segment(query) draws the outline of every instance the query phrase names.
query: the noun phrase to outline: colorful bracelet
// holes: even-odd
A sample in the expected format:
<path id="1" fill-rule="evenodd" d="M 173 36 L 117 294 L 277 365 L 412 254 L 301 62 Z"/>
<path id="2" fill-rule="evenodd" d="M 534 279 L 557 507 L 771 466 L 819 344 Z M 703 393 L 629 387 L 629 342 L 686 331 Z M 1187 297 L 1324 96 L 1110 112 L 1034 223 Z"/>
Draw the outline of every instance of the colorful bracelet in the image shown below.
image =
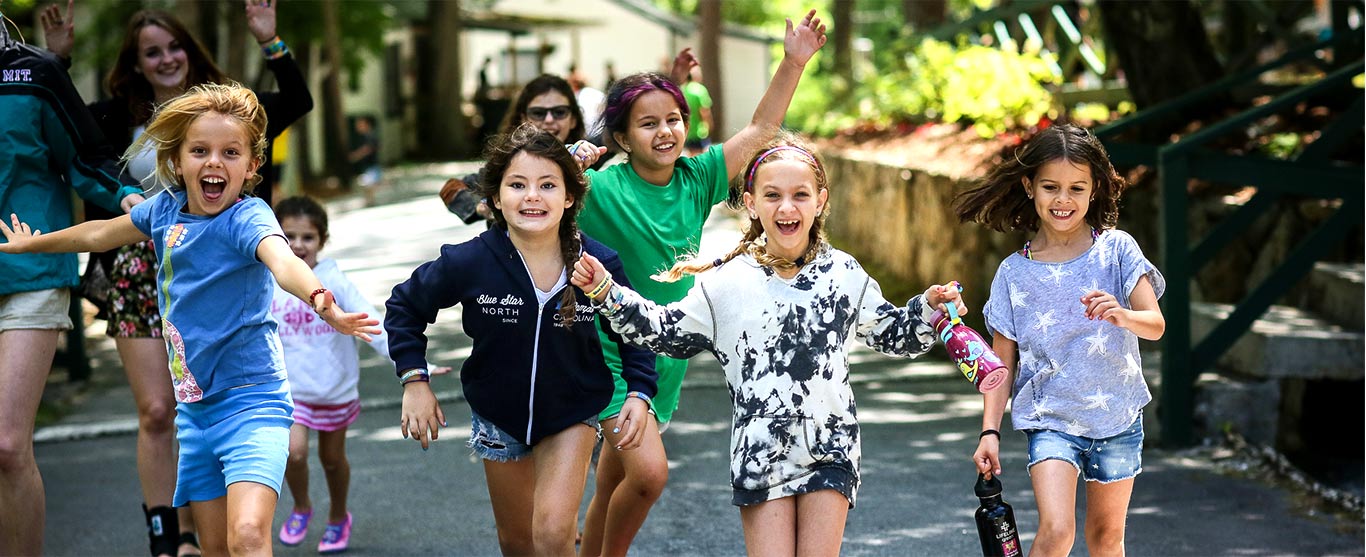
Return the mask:
<path id="1" fill-rule="evenodd" d="M 266 58 L 271 60 L 279 58 L 283 56 L 289 52 L 284 42 L 277 36 L 270 41 L 261 46 L 262 53 Z"/>
<path id="2" fill-rule="evenodd" d="M 316 298 L 318 295 L 326 293 L 330 291 L 325 287 L 323 288 L 319 288 L 313 291 L 309 296 L 309 302 L 310 306 L 314 309 L 315 313 L 321 314 L 322 312 L 317 308 L 316 303 Z"/>
<path id="3" fill-rule="evenodd" d="M 603 279 L 600 283 L 587 293 L 587 296 L 591 299 L 596 300 L 600 294 L 614 283 L 609 275 Z"/>
<path id="4" fill-rule="evenodd" d="M 406 371 L 400 378 L 400 385 L 406 385 L 407 383 L 420 381 L 423 382 L 430 382 L 430 377 L 428 372 L 426 369 L 418 368 L 417 368 Z"/>
<path id="5" fill-rule="evenodd" d="M 636 391 L 627 392 L 626 398 L 637 398 L 645 402 L 648 410 L 651 414 L 655 414 L 655 410 L 652 399 L 647 395 L 642 392 Z"/>
<path id="6" fill-rule="evenodd" d="M 624 304 L 624 291 L 620 288 L 611 288 L 600 310 L 605 315 L 610 316 L 620 311 Z"/>

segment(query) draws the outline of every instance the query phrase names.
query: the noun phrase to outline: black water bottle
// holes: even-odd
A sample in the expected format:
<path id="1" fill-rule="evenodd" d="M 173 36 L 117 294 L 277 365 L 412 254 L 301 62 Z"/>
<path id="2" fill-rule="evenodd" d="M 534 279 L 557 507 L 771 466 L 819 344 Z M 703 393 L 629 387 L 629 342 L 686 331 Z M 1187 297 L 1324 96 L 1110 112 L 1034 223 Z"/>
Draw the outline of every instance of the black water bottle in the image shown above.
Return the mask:
<path id="1" fill-rule="evenodd" d="M 1002 485 L 994 475 L 990 480 L 979 474 L 975 487 L 976 496 L 980 499 L 980 505 L 975 514 L 976 523 L 984 557 L 1017 557 L 1023 554 L 1012 507 L 1002 500 Z"/>

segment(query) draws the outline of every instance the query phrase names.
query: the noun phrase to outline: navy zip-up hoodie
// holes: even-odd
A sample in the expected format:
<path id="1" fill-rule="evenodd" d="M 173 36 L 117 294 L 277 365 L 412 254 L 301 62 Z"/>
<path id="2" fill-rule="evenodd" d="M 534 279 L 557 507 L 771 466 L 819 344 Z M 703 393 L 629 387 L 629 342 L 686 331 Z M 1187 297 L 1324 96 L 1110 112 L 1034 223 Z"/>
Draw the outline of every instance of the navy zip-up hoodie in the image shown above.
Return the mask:
<path id="1" fill-rule="evenodd" d="M 586 295 L 574 289 L 578 306 L 575 326 L 567 332 L 558 314 L 561 291 L 557 290 L 543 308 L 539 308 L 530 274 L 504 228 L 493 228 L 462 244 L 442 246 L 440 258 L 420 266 L 407 281 L 396 286 L 386 304 L 385 330 L 390 337 L 389 348 L 398 373 L 427 366 L 425 328 L 435 320 L 439 310 L 461 303 L 463 331 L 473 339 L 473 351 L 461 366 L 461 381 L 466 399 L 475 412 L 528 445 L 597 415 L 611 400 L 615 387 L 613 373 L 605 362 L 597 329 L 602 326 L 611 339 L 618 342 L 623 368 L 622 376 L 630 390 L 656 395 L 655 353 L 625 344 L 611 328 L 600 325 Z M 615 251 L 584 235 L 582 249 L 600 260 L 615 279 L 626 285 L 624 269 Z"/>

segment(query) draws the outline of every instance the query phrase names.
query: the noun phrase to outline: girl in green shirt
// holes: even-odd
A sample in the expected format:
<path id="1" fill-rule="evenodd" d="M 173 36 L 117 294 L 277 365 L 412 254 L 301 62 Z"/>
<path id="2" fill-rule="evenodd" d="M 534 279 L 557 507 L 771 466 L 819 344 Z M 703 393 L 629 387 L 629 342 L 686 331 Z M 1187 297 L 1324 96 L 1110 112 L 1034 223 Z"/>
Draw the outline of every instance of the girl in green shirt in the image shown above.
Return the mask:
<path id="1" fill-rule="evenodd" d="M 807 61 L 826 43 L 825 28 L 812 9 L 796 26 L 788 19 L 784 40 L 784 55 L 749 125 L 725 142 L 694 157 L 682 158 L 690 109 L 679 87 L 663 75 L 652 73 L 635 74 L 614 82 L 601 119 L 610 137 L 626 154 L 629 161 L 598 171 L 586 171 L 593 186 L 578 219 L 581 230 L 619 252 L 627 276 L 643 296 L 663 305 L 683 298 L 694 282 L 690 276 L 673 283 L 653 280 L 651 275 L 670 269 L 678 258 L 697 252 L 703 226 L 712 206 L 728 198 L 730 180 L 740 173 L 747 159 L 777 133 Z M 603 450 L 600 455 L 594 496 L 585 519 L 581 555 L 624 555 L 668 479 L 667 459 L 659 432 L 665 429 L 678 402 L 686 361 L 659 357 L 656 366 L 659 376 L 657 397 L 651 402 L 658 422 L 647 421 L 643 443 L 634 451 Z M 600 414 L 607 447 L 617 446 L 616 419 L 628 394 L 615 347 L 604 338 L 605 357 L 617 376 L 617 388 L 612 403 Z"/>

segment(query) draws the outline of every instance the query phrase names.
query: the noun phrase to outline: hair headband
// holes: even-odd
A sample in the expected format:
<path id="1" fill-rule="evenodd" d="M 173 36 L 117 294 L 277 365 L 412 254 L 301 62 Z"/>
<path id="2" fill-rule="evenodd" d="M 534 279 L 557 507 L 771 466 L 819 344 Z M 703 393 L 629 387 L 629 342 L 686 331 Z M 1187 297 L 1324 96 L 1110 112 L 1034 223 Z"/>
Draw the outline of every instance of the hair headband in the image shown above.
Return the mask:
<path id="1" fill-rule="evenodd" d="M 810 160 L 813 165 L 819 168 L 819 164 L 811 153 L 799 147 L 791 145 L 780 145 L 764 152 L 758 156 L 750 167 L 745 180 L 745 192 L 752 192 L 753 186 L 753 180 L 758 168 L 763 162 L 769 156 L 782 151 L 793 151 L 798 153 Z"/>

